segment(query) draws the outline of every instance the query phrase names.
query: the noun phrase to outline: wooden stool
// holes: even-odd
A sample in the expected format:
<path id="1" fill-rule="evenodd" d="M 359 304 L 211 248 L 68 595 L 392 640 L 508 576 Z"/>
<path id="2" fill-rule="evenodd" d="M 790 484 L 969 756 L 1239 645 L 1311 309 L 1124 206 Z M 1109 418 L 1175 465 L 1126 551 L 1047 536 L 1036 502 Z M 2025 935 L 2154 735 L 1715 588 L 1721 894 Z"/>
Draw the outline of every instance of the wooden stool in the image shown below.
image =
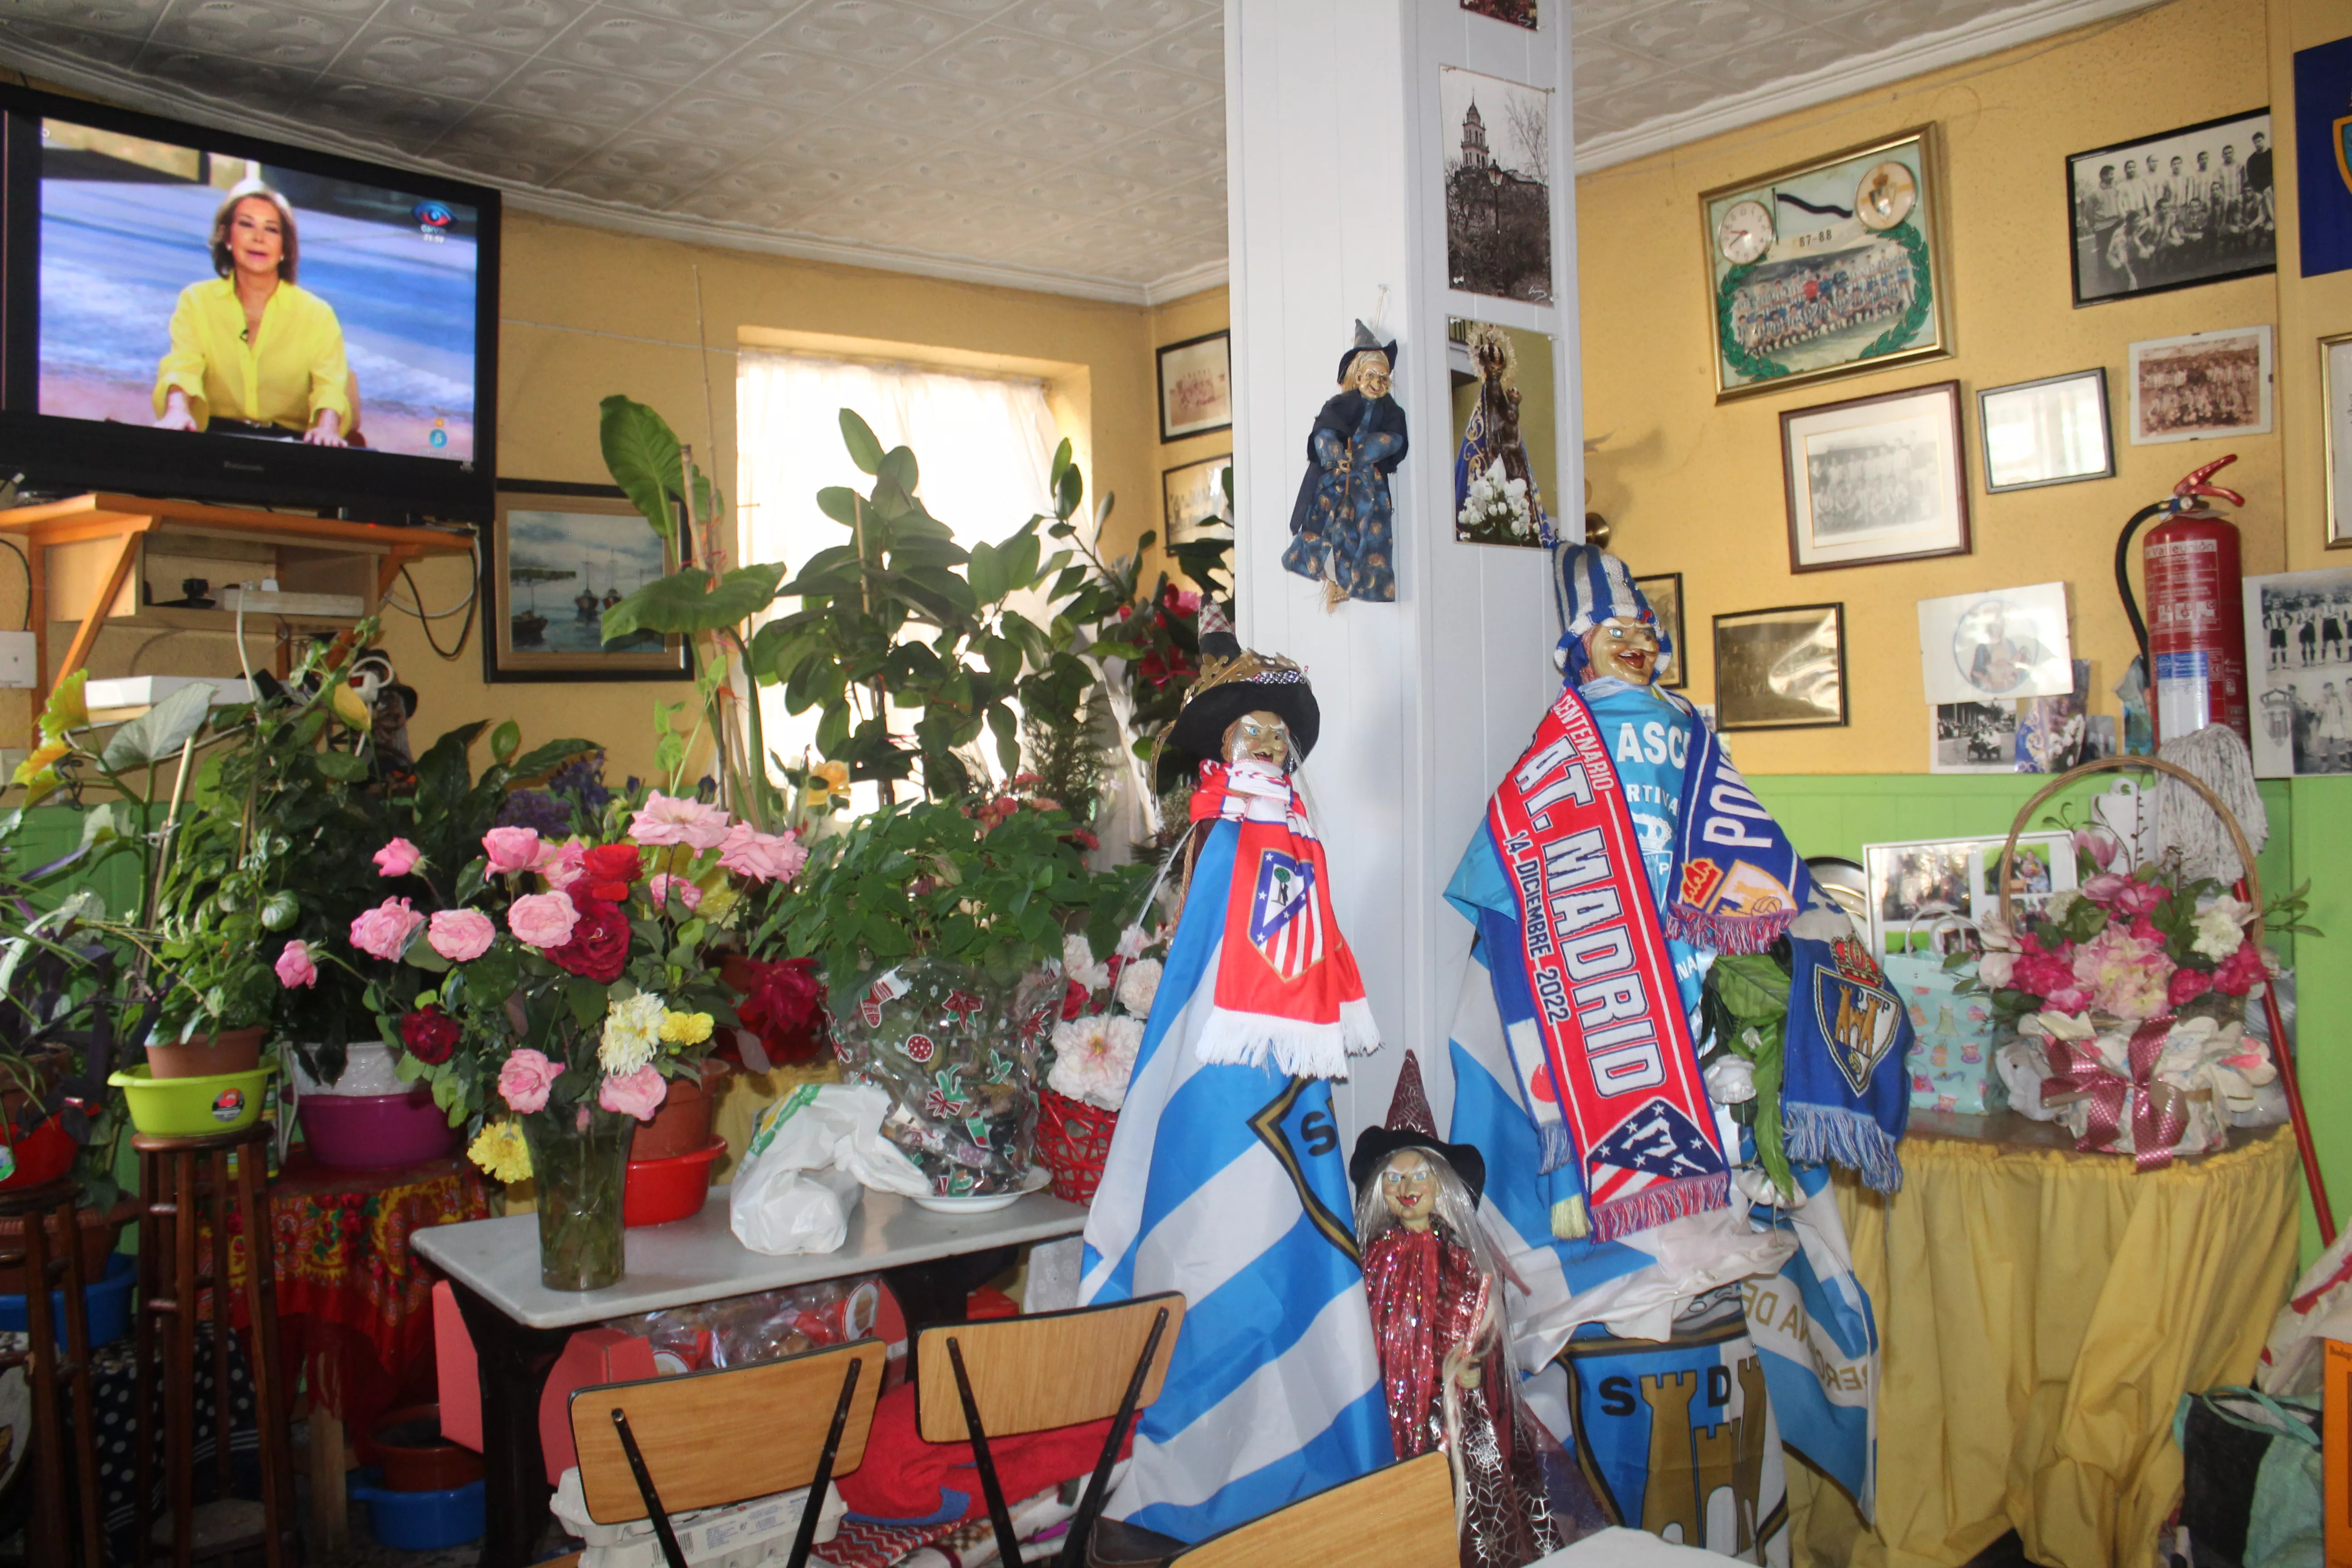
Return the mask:
<path id="1" fill-rule="evenodd" d="M 68 1176 L 19 1190 L 0 1189 L 0 1218 L 16 1218 L 22 1227 L 15 1247 L 0 1245 L 0 1266 L 22 1264 L 26 1282 L 28 1346 L 26 1352 L 0 1352 L 0 1370 L 27 1364 L 33 1404 L 33 1429 L 23 1437 L 31 1447 L 33 1498 L 27 1541 L 31 1561 L 63 1564 L 78 1560 L 88 1568 L 103 1568 L 102 1501 L 97 1473 L 95 1417 L 77 1211 L 79 1187 Z M 61 1385 L 70 1388 L 74 1405 L 71 1479 Z M 51 1289 L 61 1281 L 64 1298 L 63 1348 L 52 1310 Z M 57 1258 L 50 1257 L 52 1224 L 63 1238 Z M 79 1518 L 79 1536 L 68 1525 L 69 1499 Z"/>
<path id="2" fill-rule="evenodd" d="M 140 1304 L 135 1340 L 134 1539 L 141 1542 L 142 1562 L 161 1554 L 150 1535 L 149 1512 L 154 1481 L 154 1385 L 158 1333 L 163 1334 L 164 1462 L 173 1568 L 189 1568 L 202 1535 L 205 1555 L 261 1540 L 268 1568 L 284 1568 L 284 1534 L 292 1522 L 292 1477 L 275 1300 L 273 1242 L 265 1163 L 270 1126 L 258 1121 L 241 1131 L 190 1138 L 133 1134 L 140 1168 Z M 243 1221 L 247 1247 L 245 1294 L 251 1327 L 248 1357 L 261 1447 L 261 1529 L 249 1529 L 250 1504 L 227 1501 L 232 1483 L 231 1402 L 229 1388 L 229 1218 L 232 1202 Z M 207 1505 L 238 1521 L 200 1520 L 194 1505 L 195 1329 L 202 1291 L 212 1288 L 215 1435 L 220 1493 L 228 1506 Z M 198 1271 L 198 1233 L 208 1199 L 212 1246 L 208 1268 Z"/>

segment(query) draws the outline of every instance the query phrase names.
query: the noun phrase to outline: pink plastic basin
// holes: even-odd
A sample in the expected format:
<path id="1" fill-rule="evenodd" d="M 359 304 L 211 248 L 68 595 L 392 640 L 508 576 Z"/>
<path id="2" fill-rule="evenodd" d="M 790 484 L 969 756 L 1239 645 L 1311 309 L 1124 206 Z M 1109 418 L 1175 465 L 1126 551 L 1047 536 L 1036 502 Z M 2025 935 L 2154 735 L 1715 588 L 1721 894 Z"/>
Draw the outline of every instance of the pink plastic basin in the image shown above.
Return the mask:
<path id="1" fill-rule="evenodd" d="M 298 1115 L 312 1156 L 321 1164 L 339 1169 L 367 1170 L 386 1168 L 444 1157 L 457 1146 L 462 1131 L 448 1125 L 446 1113 L 434 1102 L 428 1084 L 419 1082 L 404 1094 L 372 1096 L 305 1096 L 299 1100 Z"/>

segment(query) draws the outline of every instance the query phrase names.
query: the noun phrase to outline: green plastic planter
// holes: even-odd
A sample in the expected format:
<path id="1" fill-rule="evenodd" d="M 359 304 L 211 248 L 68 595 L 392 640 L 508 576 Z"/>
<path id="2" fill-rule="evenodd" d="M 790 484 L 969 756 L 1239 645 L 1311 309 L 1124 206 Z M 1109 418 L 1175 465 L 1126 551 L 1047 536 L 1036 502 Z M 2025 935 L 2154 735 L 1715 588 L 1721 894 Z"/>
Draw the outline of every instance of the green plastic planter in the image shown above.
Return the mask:
<path id="1" fill-rule="evenodd" d="M 237 1131 L 252 1125 L 262 1107 L 267 1081 L 277 1065 L 272 1061 L 247 1071 L 165 1079 L 154 1079 L 144 1064 L 111 1074 L 110 1084 L 123 1089 L 133 1127 L 142 1133 L 161 1136 L 194 1137 Z"/>

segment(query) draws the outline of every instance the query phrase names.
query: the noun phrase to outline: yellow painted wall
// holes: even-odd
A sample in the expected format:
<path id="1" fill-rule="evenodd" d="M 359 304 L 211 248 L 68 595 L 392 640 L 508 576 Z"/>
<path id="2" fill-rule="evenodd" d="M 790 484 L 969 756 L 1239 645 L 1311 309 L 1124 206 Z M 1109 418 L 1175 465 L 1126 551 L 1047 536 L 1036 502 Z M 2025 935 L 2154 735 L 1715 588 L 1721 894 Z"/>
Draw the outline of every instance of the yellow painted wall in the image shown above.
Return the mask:
<path id="1" fill-rule="evenodd" d="M 1735 743 L 1742 767 L 1752 773 L 1925 773 L 1927 727 L 1917 651 L 1916 601 L 1927 597 L 2061 579 L 2072 584 L 2075 656 L 2094 661 L 2095 711 L 2117 711 L 2110 689 L 2131 655 L 2129 632 L 2111 582 L 2115 537 L 2130 512 L 2165 494 L 2184 471 L 2233 448 L 2241 458 L 2224 480 L 2250 498 L 2240 518 L 2249 574 L 2287 566 L 2281 437 L 2137 447 L 2127 444 L 2126 354 L 2133 340 L 2282 321 L 2279 283 L 2263 276 L 2076 310 L 2071 304 L 2064 155 L 2271 103 L 2282 135 L 2290 98 L 2284 65 L 2274 86 L 2261 0 L 2175 0 L 2172 4 L 1596 173 L 1577 181 L 1585 434 L 1610 438 L 1586 459 L 1596 509 L 1615 525 L 1612 547 L 1640 573 L 1683 572 L 1695 700 L 1712 699 L 1711 616 L 1777 605 L 1841 601 L 1846 605 L 1851 723 L 1844 729 L 1740 733 Z M 1710 366 L 1712 316 L 1697 209 L 1699 192 L 1931 121 L 1942 134 L 1946 286 L 1953 309 L 1955 357 L 1717 405 Z M 1778 419 L 1783 410 L 1957 379 L 1962 384 L 1974 553 L 1937 561 L 1790 574 Z M 1983 492 L 1975 391 L 2096 365 L 2107 367 L 2118 478 L 1990 497 Z M 2283 375 L 2275 419 L 2297 434 L 2299 474 L 2318 426 L 2310 393 Z M 2310 323 L 2288 322 L 2279 358 L 2290 372 L 2306 356 Z M 2292 164 L 2282 144 L 2280 186 Z M 2280 256 L 2294 255 L 2283 223 Z"/>

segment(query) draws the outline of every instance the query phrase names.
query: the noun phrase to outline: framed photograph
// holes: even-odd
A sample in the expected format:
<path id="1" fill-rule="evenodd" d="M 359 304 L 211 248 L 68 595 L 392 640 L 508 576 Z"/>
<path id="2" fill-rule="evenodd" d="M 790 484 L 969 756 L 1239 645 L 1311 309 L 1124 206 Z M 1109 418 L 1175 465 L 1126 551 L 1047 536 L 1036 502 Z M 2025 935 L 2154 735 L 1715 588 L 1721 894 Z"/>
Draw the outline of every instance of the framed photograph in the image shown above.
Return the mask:
<path id="1" fill-rule="evenodd" d="M 1548 548 L 1555 537 L 1556 523 L 1550 509 L 1557 505 L 1553 341 L 1545 334 L 1462 318 L 1450 318 L 1447 349 L 1453 414 L 1454 538 L 1465 542 Z"/>
<path id="2" fill-rule="evenodd" d="M 1460 8 L 1468 13 L 1512 24 L 1531 30 L 1539 28 L 1538 0 L 1460 0 Z"/>
<path id="3" fill-rule="evenodd" d="M 2013 772 L 2019 716 L 2016 702 L 1997 700 L 1993 700 L 1931 704 L 1929 710 L 1929 773 L 2005 773 Z"/>
<path id="4" fill-rule="evenodd" d="M 1927 949 L 1935 928 L 1952 915 L 1974 922 L 1998 912 L 2000 864 L 2006 837 L 1998 837 L 1867 844 L 1863 848 L 1869 891 L 1870 940 L 1874 950 L 1886 953 Z M 2011 889 L 2020 913 L 2040 908 L 2053 892 L 2076 888 L 2075 861 L 2070 833 L 2054 831 L 2021 834 L 2011 873 Z"/>
<path id="5" fill-rule="evenodd" d="M 1718 401 L 1950 354 L 1950 325 L 1942 283 L 1939 186 L 1934 128 L 1925 127 L 1705 193 L 1698 199 Z"/>
<path id="6" fill-rule="evenodd" d="M 2266 107 L 2070 155 L 2066 159 L 2075 307 L 2275 271 L 2275 220 L 2270 112 Z"/>
<path id="7" fill-rule="evenodd" d="M 1455 290 L 1544 305 L 1553 303 L 1549 173 L 1550 92 L 1459 68 L 1441 67 L 1440 86 L 1449 286 Z"/>
<path id="8" fill-rule="evenodd" d="M 1157 349 L 1160 414 L 1160 440 L 1164 443 L 1189 437 L 1230 429 L 1233 422 L 1229 331 L 1221 331 Z"/>
<path id="9" fill-rule="evenodd" d="M 607 644 L 600 633 L 603 610 L 672 569 L 663 542 L 617 487 L 501 479 L 479 593 L 486 682 L 677 680 L 692 678 L 692 655 L 686 638 L 644 632 Z"/>
<path id="10" fill-rule="evenodd" d="M 2065 584 L 2061 582 L 1958 595 L 1917 602 L 1924 695 L 1931 704 L 2035 697 L 2064 697 L 2074 690 Z"/>
<path id="11" fill-rule="evenodd" d="M 2116 470 L 2112 448 L 2105 367 L 1979 391 L 1980 454 L 1987 491 L 1993 493 L 2114 477 Z"/>
<path id="12" fill-rule="evenodd" d="M 1720 731 L 1843 726 L 1848 723 L 1842 603 L 1756 610 L 1713 616 L 1716 726 Z"/>
<path id="13" fill-rule="evenodd" d="M 2352 566 L 2245 577 L 2242 587 L 2251 702 L 2252 754 L 2257 777 L 2280 777 L 2352 773 L 2352 722 L 2347 722 L 2347 708 L 2352 708 Z"/>
<path id="14" fill-rule="evenodd" d="M 2352 546 L 2352 333 L 2322 340 L 2319 346 L 2322 358 L 2323 395 L 2326 407 L 2325 438 L 2328 511 L 2327 547 Z"/>
<path id="15" fill-rule="evenodd" d="M 1223 479 L 1232 464 L 1232 455 L 1228 453 L 1163 470 L 1164 542 L 1172 544 L 1212 536 L 1231 538 L 1234 533 Z"/>
<path id="16" fill-rule="evenodd" d="M 1785 412 L 1780 415 L 1790 566 L 1797 573 L 1970 552 L 1972 547 L 1962 448 L 1959 384 L 1951 381 L 1923 387 Z"/>
<path id="17" fill-rule="evenodd" d="M 1636 578 L 1633 581 L 1653 608 L 1672 642 L 1673 656 L 1654 684 L 1678 690 L 1687 687 L 1689 649 L 1685 636 L 1682 590 L 1683 574 L 1673 573 Z"/>
<path id="18" fill-rule="evenodd" d="M 2131 402 L 2130 442 L 2138 445 L 2266 434 L 2273 428 L 2272 328 L 2266 325 L 2132 342 L 2128 354 Z"/>

